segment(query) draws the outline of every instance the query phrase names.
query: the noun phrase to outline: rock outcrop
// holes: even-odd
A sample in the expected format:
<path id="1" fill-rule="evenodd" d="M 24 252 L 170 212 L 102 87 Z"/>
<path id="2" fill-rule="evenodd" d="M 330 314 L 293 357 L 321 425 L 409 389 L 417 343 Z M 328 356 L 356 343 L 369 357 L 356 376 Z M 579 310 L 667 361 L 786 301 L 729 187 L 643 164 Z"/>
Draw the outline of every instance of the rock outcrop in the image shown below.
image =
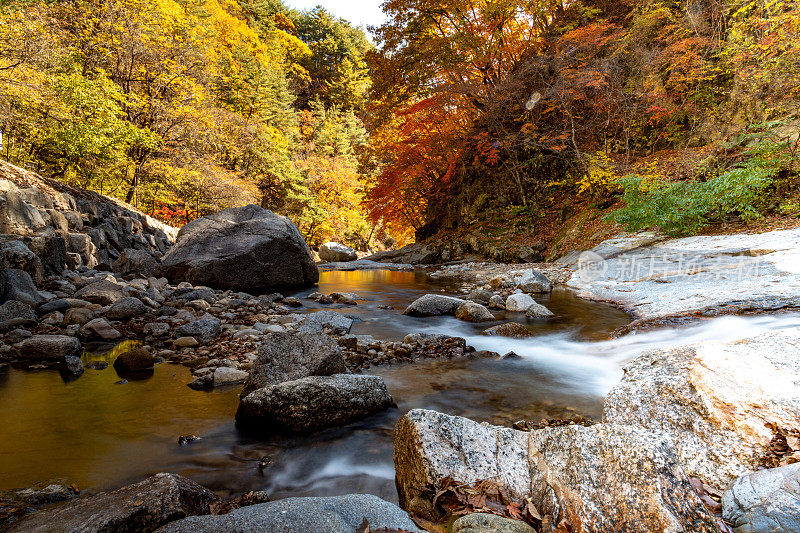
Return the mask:
<path id="1" fill-rule="evenodd" d="M 313 376 L 285 382 L 259 389 L 242 398 L 236 413 L 237 424 L 252 429 L 269 433 L 309 434 L 324 429 L 348 424 L 389 408 L 393 402 L 381 377 L 369 375 L 336 374 L 331 376 Z"/>
<path id="2" fill-rule="evenodd" d="M 757 467 L 765 456 L 774 433 L 766 424 L 775 424 L 784 428 L 796 428 L 800 418 L 800 327 L 729 343 L 707 342 L 692 346 L 648 352 L 626 365 L 623 380 L 610 391 L 605 400 L 603 418 L 606 422 L 638 426 L 671 434 L 684 467 L 689 474 L 723 488 L 734 479 Z"/>
<path id="3" fill-rule="evenodd" d="M 557 522 L 564 520 L 581 529 L 598 533 L 635 532 L 718 532 L 715 520 L 693 490 L 682 468 L 672 440 L 667 434 L 614 424 L 598 424 L 590 427 L 572 426 L 544 429 L 527 433 L 506 428 L 491 426 L 431 411 L 416 409 L 401 418 L 395 430 L 395 457 L 396 479 L 401 507 L 431 520 L 439 518 L 432 500 L 442 480 L 448 476 L 458 483 L 470 483 L 481 480 L 493 480 L 504 485 L 512 496 L 521 499 L 530 498 L 542 516 L 549 515 Z"/>
<path id="4" fill-rule="evenodd" d="M 195 220 L 180 229 L 176 243 L 162 259 L 162 269 L 166 276 L 174 281 L 187 281 L 193 284 L 233 290 L 250 290 L 286 287 L 305 287 L 317 283 L 319 274 L 309 249 L 296 226 L 289 219 L 254 205 L 227 209 Z"/>
<path id="5" fill-rule="evenodd" d="M 56 530 L 67 533 L 92 533 L 97 532 L 144 533 L 151 532 L 168 523 L 188 516 L 209 514 L 211 504 L 220 500 L 213 492 L 188 479 L 174 474 L 160 473 L 134 484 L 112 491 L 79 497 L 54 508 L 40 511 L 13 525 L 10 531 L 19 532 L 47 532 Z"/>

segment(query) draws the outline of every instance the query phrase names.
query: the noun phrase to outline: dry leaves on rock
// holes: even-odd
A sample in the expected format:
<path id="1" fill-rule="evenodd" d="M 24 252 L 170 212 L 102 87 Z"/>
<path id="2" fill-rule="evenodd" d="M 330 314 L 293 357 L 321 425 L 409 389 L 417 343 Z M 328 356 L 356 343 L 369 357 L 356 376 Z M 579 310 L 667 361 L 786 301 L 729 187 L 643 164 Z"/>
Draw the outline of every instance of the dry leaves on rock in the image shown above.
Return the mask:
<path id="1" fill-rule="evenodd" d="M 554 522 L 553 517 L 548 515 L 543 516 L 529 498 L 521 500 L 512 496 L 506 486 L 493 479 L 480 480 L 473 483 L 459 483 L 448 476 L 442 480 L 439 487 L 432 500 L 434 508 L 438 510 L 444 519 L 448 517 L 459 516 L 475 513 L 489 513 L 522 521 L 532 526 L 538 531 L 550 533 L 571 533 L 578 530 L 566 521 Z M 430 531 L 438 531 L 443 529 L 434 524 L 420 524 Z M 411 517 L 419 524 L 418 517 Z"/>
<path id="2" fill-rule="evenodd" d="M 514 423 L 512 427 L 517 430 L 524 431 L 531 431 L 551 427 L 559 427 L 573 425 L 580 425 L 586 427 L 588 427 L 596 424 L 597 422 L 589 418 L 578 415 L 575 415 L 569 418 L 557 418 L 543 419 L 538 422 L 534 422 L 526 420 L 520 420 Z"/>
<path id="3" fill-rule="evenodd" d="M 767 468 L 772 468 L 800 462 L 800 430 L 793 428 L 782 428 L 774 423 L 767 423 L 766 426 L 773 431 L 773 438 L 768 446 L 767 455 L 761 465 Z"/>
<path id="4" fill-rule="evenodd" d="M 412 533 L 407 530 L 397 529 L 381 528 L 375 529 L 370 527 L 368 520 L 365 518 L 361 524 L 356 530 L 355 533 Z"/>

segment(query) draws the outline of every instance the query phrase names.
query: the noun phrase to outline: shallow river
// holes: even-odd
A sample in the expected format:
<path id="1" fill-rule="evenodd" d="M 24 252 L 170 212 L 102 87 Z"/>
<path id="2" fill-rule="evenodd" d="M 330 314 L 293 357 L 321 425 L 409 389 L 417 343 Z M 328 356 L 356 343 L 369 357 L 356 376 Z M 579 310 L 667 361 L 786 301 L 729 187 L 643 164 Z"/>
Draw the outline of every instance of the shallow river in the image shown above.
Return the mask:
<path id="1" fill-rule="evenodd" d="M 225 495 L 266 489 L 274 498 L 303 495 L 330 495 L 365 491 L 396 502 L 392 461 L 392 430 L 399 416 L 413 408 L 428 408 L 503 425 L 523 418 L 535 420 L 577 414 L 599 419 L 603 395 L 621 376 L 621 364 L 645 350 L 709 339 L 722 339 L 800 324 L 798 316 L 714 319 L 685 329 L 665 329 L 610 339 L 610 333 L 631 320 L 625 314 L 609 306 L 579 300 L 563 289 L 536 299 L 558 315 L 548 321 L 528 321 L 521 314 L 498 314 L 498 319 L 523 321 L 536 336 L 522 340 L 490 338 L 478 334 L 491 324 L 473 325 L 449 317 L 413 318 L 400 315 L 402 308 L 423 293 L 451 291 L 455 288 L 413 272 L 357 271 L 321 273 L 319 292 L 355 292 L 368 300 L 338 311 L 358 319 L 352 333 L 367 333 L 381 339 L 399 339 L 409 332 L 437 332 L 465 337 L 470 345 L 502 353 L 514 351 L 521 359 L 434 361 L 370 370 L 383 377 L 398 407 L 354 425 L 324 432 L 311 438 L 265 441 L 239 433 L 233 422 L 239 388 L 201 392 L 187 388 L 191 373 L 182 366 L 161 364 L 148 379 L 121 384 L 113 368 L 86 371 L 77 381 L 65 382 L 57 372 L 11 370 L 0 374 L 0 491 L 55 479 L 69 480 L 82 489 L 116 487 L 162 470 L 182 474 Z M 186 447 L 177 447 L 178 435 L 197 434 L 203 439 Z M 114 354 L 85 355 L 86 360 L 97 358 L 113 360 Z M 270 456 L 273 462 L 259 471 L 259 458 Z"/>

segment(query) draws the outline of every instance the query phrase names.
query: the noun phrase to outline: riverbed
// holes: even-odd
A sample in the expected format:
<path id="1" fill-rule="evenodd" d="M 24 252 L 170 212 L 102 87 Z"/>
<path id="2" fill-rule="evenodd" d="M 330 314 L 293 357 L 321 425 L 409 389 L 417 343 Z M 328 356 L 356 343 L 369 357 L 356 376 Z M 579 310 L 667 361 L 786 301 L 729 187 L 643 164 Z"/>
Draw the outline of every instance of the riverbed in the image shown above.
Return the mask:
<path id="1" fill-rule="evenodd" d="M 414 364 L 373 368 L 367 371 L 383 377 L 398 407 L 347 427 L 329 430 L 307 438 L 266 440 L 239 432 L 233 422 L 239 387 L 200 393 L 185 386 L 193 379 L 185 367 L 161 363 L 146 379 L 122 383 L 112 367 L 100 371 L 88 369 L 78 380 L 66 381 L 58 372 L 9 370 L 0 376 L 0 491 L 55 479 L 75 483 L 81 490 L 114 488 L 163 470 L 184 475 L 226 496 L 264 489 L 274 498 L 313 495 L 317 496 L 364 492 L 396 502 L 392 456 L 392 430 L 398 418 L 412 408 L 427 408 L 506 426 L 520 419 L 534 420 L 579 415 L 599 420 L 603 396 L 621 375 L 622 364 L 646 350 L 710 339 L 725 339 L 800 324 L 797 314 L 779 317 L 719 318 L 681 329 L 664 329 L 612 338 L 613 331 L 631 321 L 628 315 L 613 307 L 580 299 L 562 288 L 536 299 L 556 313 L 553 319 L 532 321 L 517 313 L 497 313 L 498 323 L 512 319 L 524 323 L 534 336 L 521 340 L 484 336 L 479 333 L 491 324 L 469 324 L 450 317 L 411 318 L 400 313 L 415 298 L 430 292 L 456 294 L 457 287 L 415 272 L 377 271 L 322 272 L 318 292 L 354 292 L 364 299 L 356 306 L 336 309 L 356 319 L 352 333 L 372 335 L 379 339 L 396 340 L 411 332 L 444 333 L 463 337 L 478 350 L 517 354 L 519 358 L 425 361 Z M 179 435 L 198 435 L 202 439 L 182 448 L 177 445 Z M 84 354 L 84 362 L 94 359 L 113 361 L 114 353 Z M 311 311 L 320 306 L 304 299 Z M 295 293 L 301 299 L 312 290 Z"/>

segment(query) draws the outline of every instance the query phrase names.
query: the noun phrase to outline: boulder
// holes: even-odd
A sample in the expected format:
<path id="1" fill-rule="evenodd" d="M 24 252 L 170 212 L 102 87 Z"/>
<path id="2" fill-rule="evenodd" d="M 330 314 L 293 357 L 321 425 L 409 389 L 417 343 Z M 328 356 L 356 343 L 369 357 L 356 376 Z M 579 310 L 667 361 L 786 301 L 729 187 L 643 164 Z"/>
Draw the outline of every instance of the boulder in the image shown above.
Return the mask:
<path id="1" fill-rule="evenodd" d="M 79 330 L 81 334 L 86 338 L 97 338 L 108 341 L 112 341 L 121 338 L 122 334 L 116 329 L 104 318 L 96 318 L 88 321 Z M 77 309 L 72 309 L 69 311 L 89 311 L 84 309 L 76 308 Z M 71 317 L 70 320 L 75 320 L 75 317 Z"/>
<path id="2" fill-rule="evenodd" d="M 515 322 L 506 323 L 491 327 L 484 330 L 483 334 L 491 336 L 501 336 L 515 338 L 526 338 L 532 336 L 532 333 L 526 327 L 519 323 Z"/>
<path id="3" fill-rule="evenodd" d="M 444 295 L 432 294 L 426 294 L 413 302 L 404 310 L 403 314 L 407 315 L 420 317 L 446 315 L 454 315 L 456 311 L 465 301 L 461 299 Z"/>
<path id="4" fill-rule="evenodd" d="M 63 321 L 64 325 L 83 325 L 94 319 L 95 315 L 94 311 L 92 309 L 85 307 L 72 307 L 65 312 Z"/>
<path id="5" fill-rule="evenodd" d="M 506 310 L 514 312 L 526 312 L 529 307 L 536 303 L 533 298 L 526 294 L 522 293 L 517 293 L 509 296 L 506 300 L 505 304 Z"/>
<path id="6" fill-rule="evenodd" d="M 319 256 L 322 261 L 335 262 L 345 262 L 357 260 L 358 257 L 354 249 L 342 244 L 335 242 L 327 242 L 319 247 Z"/>
<path id="7" fill-rule="evenodd" d="M 170 328 L 169 324 L 162 322 L 153 322 L 145 324 L 143 328 L 144 335 L 151 335 L 157 337 L 165 335 L 169 332 Z"/>
<path id="8" fill-rule="evenodd" d="M 154 358 L 148 349 L 141 347 L 124 352 L 117 357 L 113 364 L 115 370 L 120 373 L 133 372 L 152 369 L 155 363 Z"/>
<path id="9" fill-rule="evenodd" d="M 80 358 L 76 356 L 66 356 L 64 362 L 63 369 L 65 372 L 74 376 L 79 376 L 84 373 L 84 368 L 82 362 Z"/>
<path id="10" fill-rule="evenodd" d="M 126 320 L 147 313 L 148 307 L 138 298 L 130 296 L 126 296 L 119 299 L 112 304 L 110 308 L 105 314 L 105 316 L 113 320 Z"/>
<path id="11" fill-rule="evenodd" d="M 487 513 L 472 513 L 457 519 L 453 524 L 451 529 L 452 533 L 536 533 L 535 529 L 524 522 Z"/>
<path id="12" fill-rule="evenodd" d="M 494 294 L 492 291 L 482 288 L 476 288 L 468 294 L 467 299 L 473 301 L 480 303 L 485 305 L 489 303 Z"/>
<path id="13" fill-rule="evenodd" d="M 517 288 L 521 289 L 524 293 L 547 293 L 551 291 L 552 287 L 548 278 L 542 273 L 535 269 L 531 269 L 518 274 L 515 272 L 510 273 L 517 284 Z"/>
<path id="14" fill-rule="evenodd" d="M 37 321 L 36 313 L 32 310 L 31 306 L 26 303 L 14 300 L 10 300 L 0 306 L 0 332 L 4 332 L 19 327 L 31 327 L 36 325 Z"/>
<path id="15" fill-rule="evenodd" d="M 652 351 L 637 358 L 625 366 L 623 380 L 608 393 L 604 404 L 603 419 L 608 422 L 633 425 L 666 432 L 673 436 L 682 462 L 688 473 L 720 488 L 727 486 L 734 479 L 758 467 L 766 455 L 774 432 L 764 424 L 773 423 L 782 428 L 795 428 L 800 418 L 800 327 L 732 342 L 708 342 L 686 347 Z"/>
<path id="16" fill-rule="evenodd" d="M 41 260 L 44 276 L 60 276 L 66 267 L 67 255 L 66 241 L 62 236 L 50 233 L 38 235 L 26 239 L 29 247 Z"/>
<path id="17" fill-rule="evenodd" d="M 237 509 L 226 515 L 216 516 L 193 517 L 174 522 L 160 529 L 158 533 L 227 533 L 260 531 L 274 533 L 324 532 L 329 533 L 352 533 L 360 528 L 365 519 L 369 525 L 370 531 L 395 530 L 417 533 L 421 532 L 410 519 L 407 514 L 395 505 L 372 495 L 364 494 L 351 494 L 339 496 L 287 498 L 272 502 L 249 506 Z"/>
<path id="18" fill-rule="evenodd" d="M 34 307 L 44 299 L 39 293 L 31 277 L 27 272 L 17 269 L 4 269 L 0 271 L 0 304 L 10 300 L 14 300 L 22 302 Z"/>
<path id="19" fill-rule="evenodd" d="M 232 290 L 266 289 L 277 287 L 305 287 L 317 283 L 319 274 L 309 249 L 296 226 L 289 219 L 254 205 L 226 209 L 212 215 L 194 220 L 180 229 L 177 242 L 162 259 L 162 268 L 168 278 L 174 281 L 188 281 L 195 285 L 199 284 Z"/>
<path id="20" fill-rule="evenodd" d="M 496 319 L 489 310 L 481 304 L 469 301 L 461 304 L 455 311 L 455 317 L 460 320 L 471 322 L 480 322 L 493 321 Z"/>
<path id="21" fill-rule="evenodd" d="M 307 315 L 305 321 L 298 331 L 311 333 L 316 332 L 322 332 L 328 329 L 332 330 L 336 334 L 348 334 L 353 324 L 353 320 L 331 310 L 322 310 L 311 314 Z"/>
<path id="22" fill-rule="evenodd" d="M 112 491 L 78 497 L 57 507 L 39 511 L 12 525 L 11 532 L 45 532 L 55 530 L 72 533 L 90 533 L 113 532 L 126 533 L 151 532 L 168 523 L 189 516 L 210 514 L 210 505 L 219 501 L 219 497 L 195 482 L 175 474 L 159 473 L 140 482 Z"/>
<path id="23" fill-rule="evenodd" d="M 236 422 L 242 426 L 269 433 L 309 434 L 326 428 L 346 425 L 386 409 L 394 404 L 380 376 L 366 375 L 336 374 L 331 376 L 313 376 L 285 382 L 259 389 L 250 393 L 241 400 L 236 413 Z"/>
<path id="24" fill-rule="evenodd" d="M 28 273 L 32 279 L 40 281 L 43 279 L 43 269 L 40 258 L 33 252 L 21 240 L 8 240 L 10 241 L 0 242 L 0 270 L 10 268 L 22 270 Z"/>
<path id="25" fill-rule="evenodd" d="M 499 295 L 493 295 L 489 300 L 489 308 L 493 309 L 497 309 L 504 310 L 505 308 L 505 300 Z"/>
<path id="26" fill-rule="evenodd" d="M 525 312 L 528 318 L 546 318 L 553 317 L 554 313 L 541 304 L 534 302 L 529 306 Z"/>
<path id="27" fill-rule="evenodd" d="M 325 334 L 300 332 L 296 334 L 283 332 L 266 334 L 257 353 L 257 358 L 241 393 L 241 397 L 261 388 L 309 376 L 325 376 L 346 372 L 345 360 L 340 347 L 332 338 Z"/>
<path id="28" fill-rule="evenodd" d="M 30 360 L 62 361 L 68 356 L 76 356 L 80 355 L 81 347 L 79 340 L 74 337 L 63 335 L 34 335 L 15 345 L 16 356 L 21 359 Z"/>
<path id="29" fill-rule="evenodd" d="M 227 367 L 218 367 L 213 374 L 213 386 L 221 386 L 242 383 L 248 378 L 249 374 L 245 371 Z"/>
<path id="30" fill-rule="evenodd" d="M 201 343 L 207 343 L 213 340 L 219 334 L 221 326 L 220 320 L 210 315 L 199 319 L 192 321 L 177 328 L 175 331 L 175 337 L 193 337 Z"/>
<path id="31" fill-rule="evenodd" d="M 118 300 L 126 296 L 123 291 L 121 285 L 107 279 L 103 279 L 91 283 L 78 290 L 74 295 L 74 298 L 81 299 L 104 306 L 113 304 Z"/>
<path id="32" fill-rule="evenodd" d="M 719 531 L 715 519 L 702 503 L 681 466 L 673 442 L 667 434 L 613 424 L 598 424 L 590 427 L 568 426 L 524 432 L 484 424 L 427 410 L 415 409 L 401 418 L 395 429 L 395 455 L 396 481 L 401 507 L 430 520 L 440 518 L 432 499 L 443 479 L 449 477 L 459 484 L 491 479 L 503 485 L 510 496 L 521 501 L 528 497 L 542 516 L 552 516 L 554 524 L 565 521 L 582 530 L 598 533 L 635 532 L 677 532 L 710 533 Z"/>
<path id="33" fill-rule="evenodd" d="M 113 265 L 114 271 L 123 275 L 132 274 L 147 278 L 157 273 L 160 267 L 158 260 L 151 254 L 144 250 L 139 250 L 131 248 L 125 248 L 118 258 L 114 261 Z"/>
<path id="34" fill-rule="evenodd" d="M 723 518 L 733 526 L 736 533 L 746 533 L 793 532 L 800 531 L 800 462 L 784 466 L 750 473 L 735 480 L 723 495 L 722 502 Z"/>

